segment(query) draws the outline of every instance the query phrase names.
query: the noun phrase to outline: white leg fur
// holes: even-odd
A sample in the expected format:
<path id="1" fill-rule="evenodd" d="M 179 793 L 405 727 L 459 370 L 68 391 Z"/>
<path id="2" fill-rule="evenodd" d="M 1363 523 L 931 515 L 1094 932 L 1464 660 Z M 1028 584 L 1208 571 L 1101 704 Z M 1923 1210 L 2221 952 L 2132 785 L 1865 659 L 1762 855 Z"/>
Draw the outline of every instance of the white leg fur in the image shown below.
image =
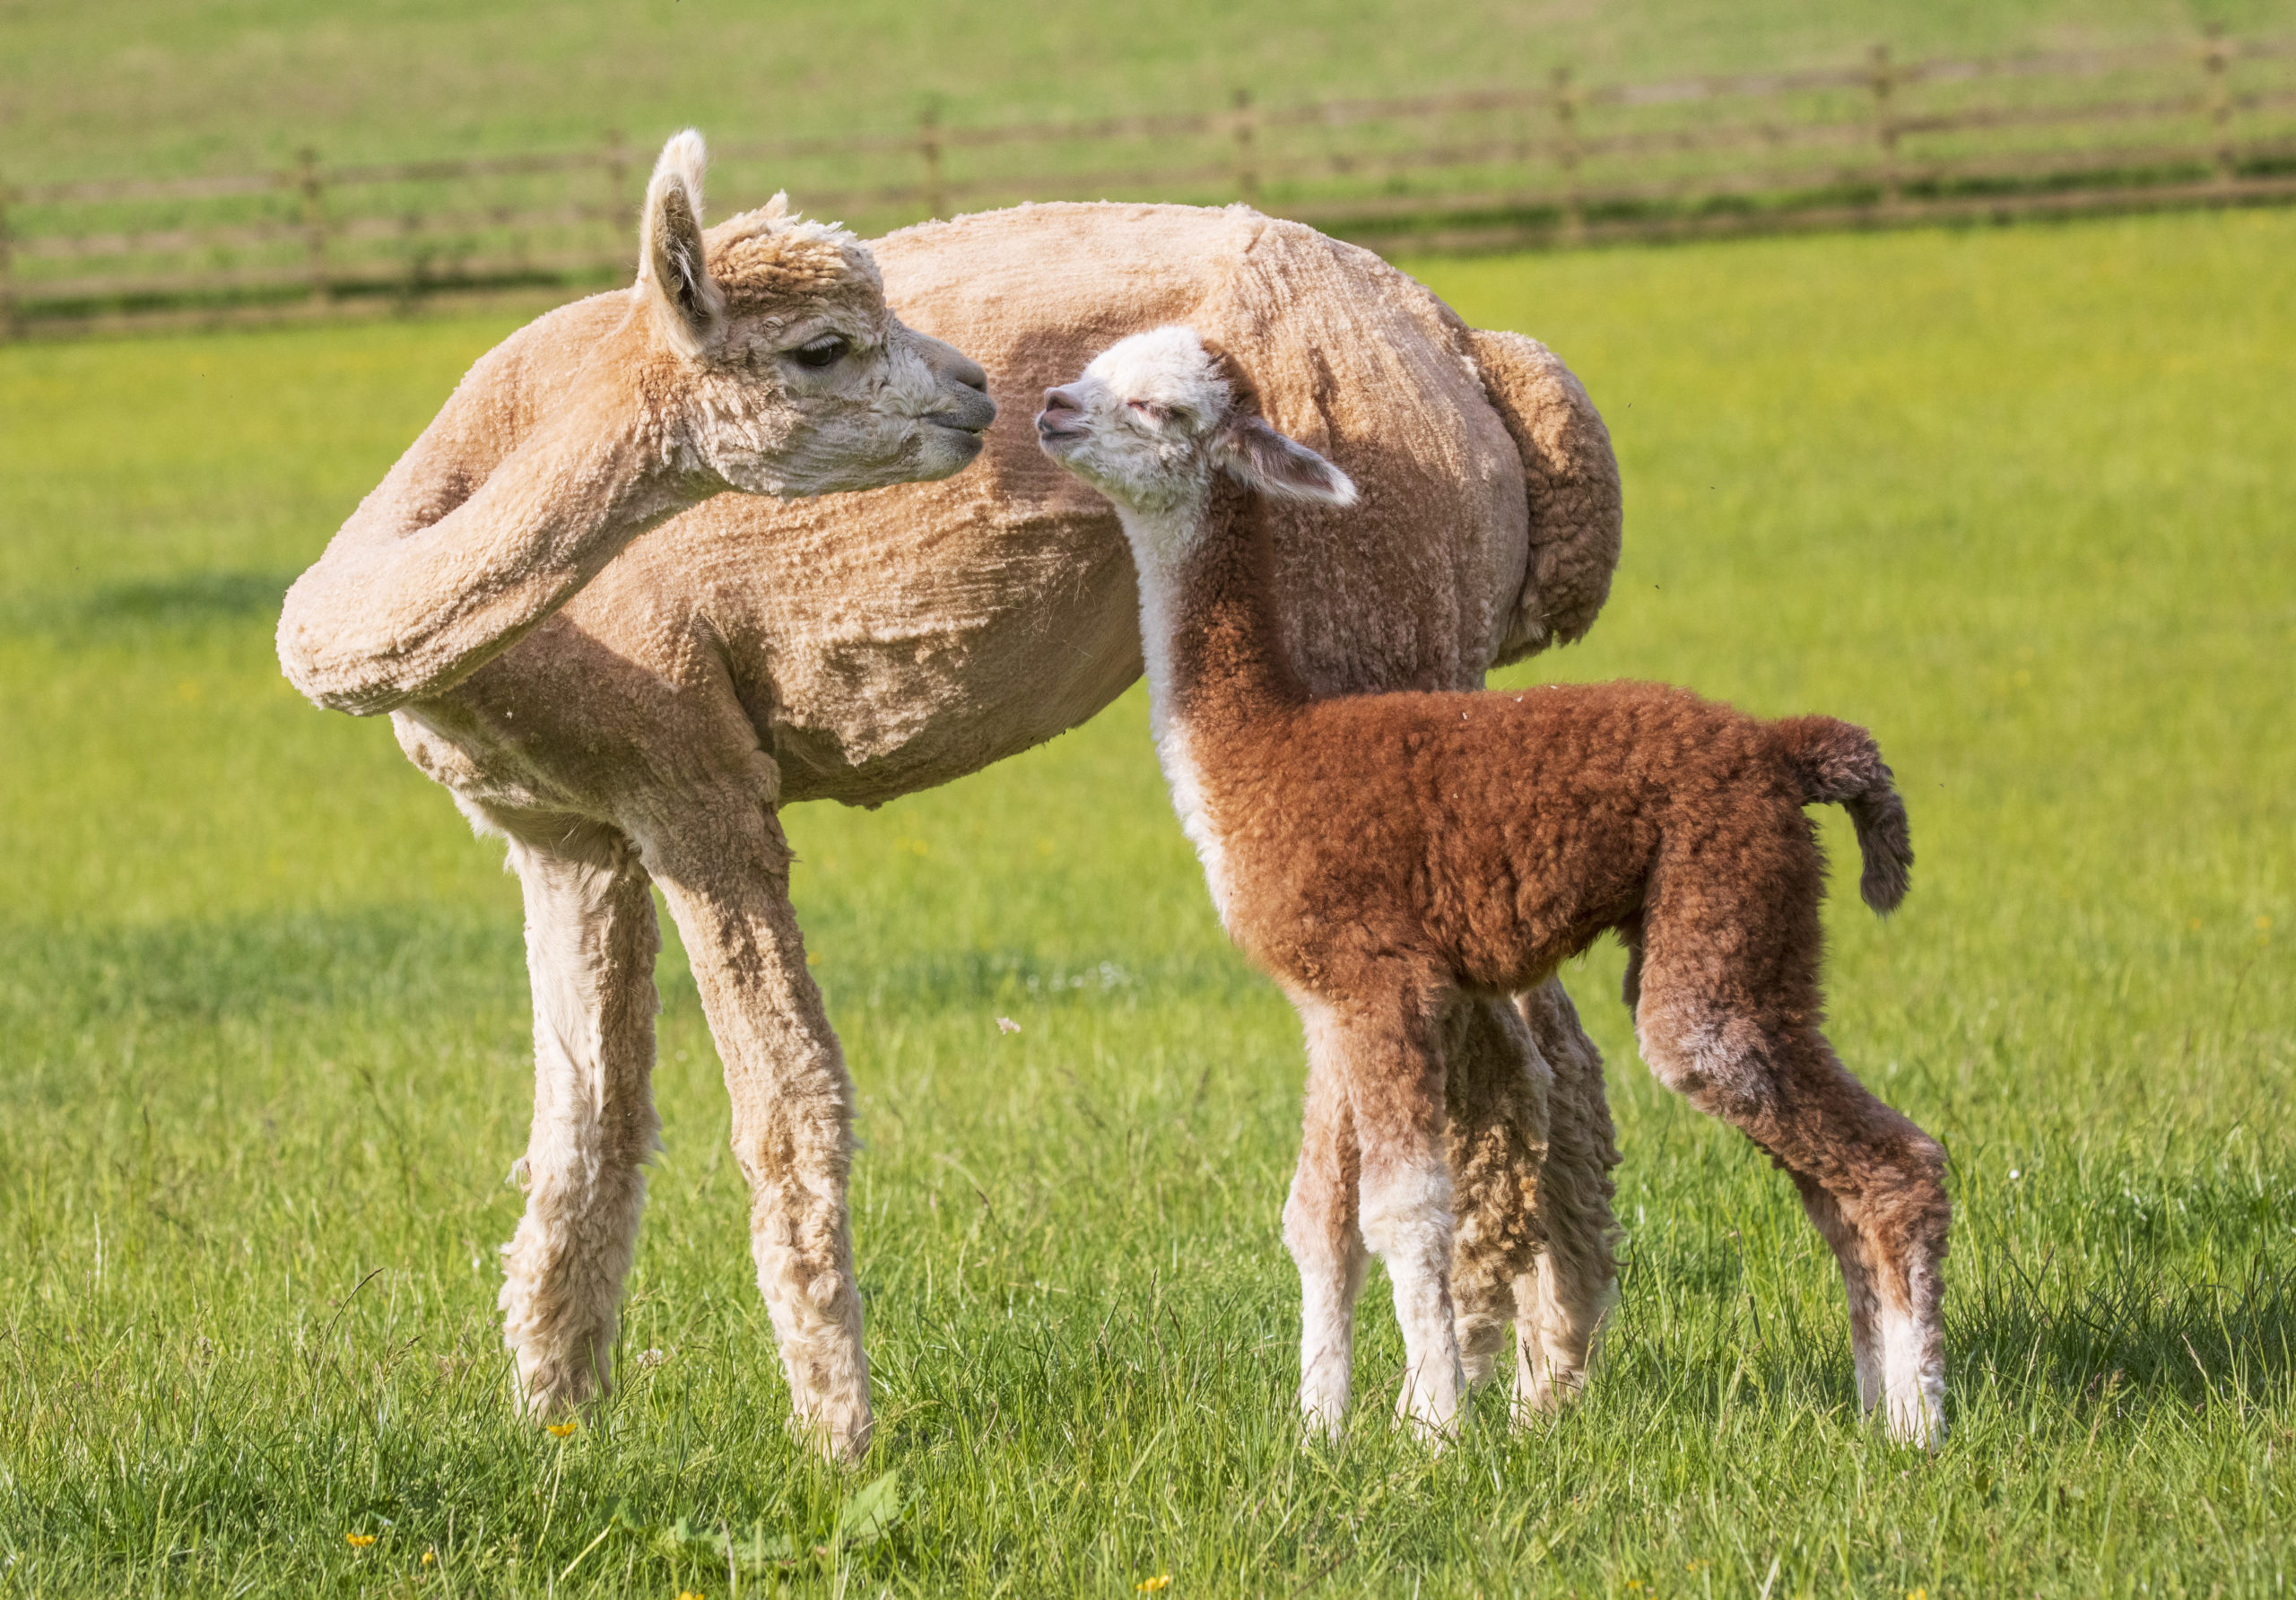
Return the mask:
<path id="1" fill-rule="evenodd" d="M 852 1089 L 820 994 L 805 967 L 802 938 L 787 895 L 789 853 L 777 819 L 744 795 L 707 813 L 700 806 L 679 821 L 675 837 L 649 839 L 648 858 L 681 929 L 726 1074 L 732 1105 L 734 1150 L 752 1190 L 752 1247 L 759 1284 L 775 1328 L 798 1422 L 839 1460 L 857 1461 L 867 1449 L 873 1423 L 845 1198 L 851 1152 Z"/>
<path id="2" fill-rule="evenodd" d="M 1451 1184 L 1448 1169 L 1439 1161 L 1396 1169 L 1381 1180 L 1366 1176 L 1361 1190 L 1361 1227 L 1366 1244 L 1387 1265 L 1406 1352 L 1405 1374 L 1396 1410 L 1422 1437 L 1441 1438 L 1454 1428 L 1465 1387 L 1448 1279 L 1452 1246 Z"/>
<path id="3" fill-rule="evenodd" d="M 1350 1400 L 1354 1312 L 1368 1258 L 1356 1216 L 1359 1163 L 1341 1062 L 1330 1047 L 1328 1013 L 1309 1002 L 1299 1003 L 1309 1040 L 1309 1067 L 1300 1157 L 1284 1213 L 1284 1239 L 1300 1274 L 1302 1291 L 1300 1405 L 1309 1430 L 1326 1435 L 1338 1432 Z"/>
<path id="4" fill-rule="evenodd" d="M 506 1280 L 499 1299 L 524 1409 L 538 1416 L 554 1415 L 606 1393 L 623 1281 L 631 1262 L 645 1194 L 643 1163 L 658 1147 L 658 1126 L 649 1096 L 657 997 L 650 975 L 659 940 L 647 881 L 630 847 L 604 830 L 579 827 L 562 830 L 554 851 L 513 838 L 511 852 L 524 891 L 535 1018 L 536 1105 L 526 1161 L 526 1209 L 512 1240 L 503 1249 Z"/>
<path id="5" fill-rule="evenodd" d="M 1913 1309 L 1902 1309 L 1883 1295 L 1878 1317 L 1886 1424 L 1893 1439 L 1933 1448 L 1945 1438 L 1944 1346 L 1942 1325 L 1936 1310 L 1941 1287 L 1917 1267 L 1908 1286 Z"/>

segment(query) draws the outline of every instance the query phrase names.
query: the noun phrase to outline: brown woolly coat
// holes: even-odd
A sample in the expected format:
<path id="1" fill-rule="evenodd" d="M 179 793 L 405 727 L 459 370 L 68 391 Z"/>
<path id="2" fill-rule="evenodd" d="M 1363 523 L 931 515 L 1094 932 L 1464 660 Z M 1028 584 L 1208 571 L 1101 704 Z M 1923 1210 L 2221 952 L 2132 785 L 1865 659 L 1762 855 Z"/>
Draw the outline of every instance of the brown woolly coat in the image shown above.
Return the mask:
<path id="1" fill-rule="evenodd" d="M 1677 688 L 1638 683 L 1550 686 L 1515 693 L 1421 691 L 1313 700 L 1281 648 L 1265 500 L 1222 480 L 1215 490 L 1208 532 L 1181 573 L 1172 691 L 1228 865 L 1224 915 L 1237 941 L 1292 987 L 1329 998 L 1460 989 L 1508 994 L 1533 987 L 1608 929 L 1619 928 L 1641 959 L 1683 964 L 1797 1028 L 1816 1025 L 1821 860 L 1805 804 L 1854 799 L 1872 857 L 1867 885 L 1879 910 L 1896 905 L 1910 858 L 1902 813 L 1868 735 L 1828 717 L 1766 722 Z M 1641 952 L 1646 909 L 1664 909 L 1666 947 Z"/>

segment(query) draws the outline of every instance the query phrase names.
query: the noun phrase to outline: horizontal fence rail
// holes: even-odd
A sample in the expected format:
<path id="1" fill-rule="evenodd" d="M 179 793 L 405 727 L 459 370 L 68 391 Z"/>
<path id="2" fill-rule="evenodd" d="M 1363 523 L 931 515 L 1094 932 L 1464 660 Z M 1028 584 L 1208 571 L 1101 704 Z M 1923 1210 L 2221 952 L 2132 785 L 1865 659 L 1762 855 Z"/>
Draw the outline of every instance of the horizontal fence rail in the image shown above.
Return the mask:
<path id="1" fill-rule="evenodd" d="M 1535 83 L 1434 94 L 1269 106 L 1244 91 L 1217 111 L 980 126 L 945 126 L 930 112 L 910 131 L 836 139 L 728 142 L 713 146 L 712 193 L 753 203 L 785 187 L 809 214 L 839 216 L 865 232 L 1025 200 L 1109 199 L 1251 204 L 1391 254 L 2296 198 L 2296 40 L 2209 37 L 2119 48 L 1977 60 L 1898 61 L 1885 48 L 1846 66 L 1614 84 L 1584 83 L 1564 70 Z M 0 336 L 69 332 L 101 323 L 343 314 L 471 295 L 559 297 L 630 278 L 647 156 L 611 133 L 592 149 L 400 163 L 326 165 L 315 151 L 271 173 L 0 186 Z"/>

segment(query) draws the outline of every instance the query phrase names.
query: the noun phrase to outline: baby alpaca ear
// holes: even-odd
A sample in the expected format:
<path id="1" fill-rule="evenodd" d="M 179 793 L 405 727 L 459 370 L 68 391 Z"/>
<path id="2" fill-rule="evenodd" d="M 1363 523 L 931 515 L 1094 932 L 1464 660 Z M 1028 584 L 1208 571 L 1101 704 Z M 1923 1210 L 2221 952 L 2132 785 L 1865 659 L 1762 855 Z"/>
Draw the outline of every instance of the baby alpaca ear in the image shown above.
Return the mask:
<path id="1" fill-rule="evenodd" d="M 1351 479 L 1321 456 L 1274 430 L 1261 417 L 1248 415 L 1236 418 L 1224 428 L 1214 452 L 1218 464 L 1239 483 L 1273 497 L 1341 508 L 1353 505 L 1358 496 Z"/>
<path id="2" fill-rule="evenodd" d="M 699 132 L 688 128 L 666 143 L 648 184 L 641 222 L 638 293 L 647 300 L 665 341 L 689 360 L 701 357 L 716 336 L 723 309 L 723 294 L 708 273 L 701 227 L 706 148 Z"/>

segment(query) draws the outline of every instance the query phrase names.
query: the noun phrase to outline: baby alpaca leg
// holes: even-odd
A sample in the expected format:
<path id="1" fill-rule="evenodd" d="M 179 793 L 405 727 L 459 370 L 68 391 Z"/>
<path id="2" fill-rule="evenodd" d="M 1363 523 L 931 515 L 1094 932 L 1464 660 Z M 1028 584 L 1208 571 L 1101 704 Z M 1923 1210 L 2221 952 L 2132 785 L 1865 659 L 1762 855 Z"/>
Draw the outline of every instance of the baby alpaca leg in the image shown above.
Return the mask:
<path id="1" fill-rule="evenodd" d="M 1813 1178 L 1791 1172 L 1810 1220 L 1834 1251 L 1843 1280 L 1850 1322 L 1853 1361 L 1861 1414 L 1870 1413 L 1882 1399 L 1883 1383 L 1883 1355 L 1876 1334 L 1881 1305 L 1872 1273 L 1866 1268 L 1864 1241 L 1830 1194 Z"/>
<path id="2" fill-rule="evenodd" d="M 1614 1144 L 1600 1054 L 1586 1034 L 1559 979 L 1552 978 L 1519 1002 L 1536 1047 L 1552 1069 L 1549 1143 L 1537 1191 L 1544 1248 L 1516 1288 L 1518 1371 L 1512 1413 L 1518 1425 L 1564 1404 L 1582 1388 L 1603 1322 L 1617 1298 L 1613 1170 L 1621 1159 Z"/>
<path id="3" fill-rule="evenodd" d="M 1438 1043 L 1447 996 L 1421 987 L 1352 999 L 1335 1018 L 1346 1060 L 1348 1090 L 1361 1152 L 1361 1226 L 1366 1244 L 1387 1268 L 1406 1352 L 1406 1369 L 1396 1412 L 1424 1437 L 1446 1435 L 1455 1423 L 1465 1387 L 1448 1280 L 1452 1239 L 1452 1187 L 1446 1151 L 1443 1065 Z"/>
<path id="4" fill-rule="evenodd" d="M 650 976 L 659 941 L 648 881 L 629 843 L 601 827 L 570 819 L 481 818 L 485 824 L 512 828 L 510 852 L 525 897 L 536 1069 L 535 1109 L 524 1165 L 526 1210 L 503 1256 L 506 1277 L 500 1297 L 507 1342 L 515 1353 L 521 1404 L 534 1416 L 555 1415 L 607 1393 L 623 1282 L 631 1261 L 645 1195 L 644 1162 L 658 1147 L 658 1126 L 649 1096 L 657 995 Z"/>
<path id="5" fill-rule="evenodd" d="M 1335 1434 L 1342 1423 L 1350 1396 L 1353 1316 L 1368 1259 L 1356 1213 L 1361 1165 L 1345 1078 L 1345 1063 L 1335 1048 L 1328 1009 L 1303 997 L 1299 1002 L 1308 1035 L 1309 1064 L 1300 1157 L 1283 1215 L 1283 1236 L 1300 1274 L 1302 1291 L 1300 1405 L 1305 1421 L 1312 1431 Z"/>
<path id="6" fill-rule="evenodd" d="M 1492 997 L 1461 997 L 1446 1018 L 1443 1035 L 1448 1160 L 1456 1203 L 1450 1274 L 1456 1326 L 1466 1381 L 1473 1389 L 1492 1377 L 1509 1324 L 1518 1316 L 1517 1283 L 1532 1271 L 1544 1244 L 1539 1178 L 1547 1155 L 1551 1070 L 1512 1004 Z"/>
<path id="7" fill-rule="evenodd" d="M 1869 1317 L 1857 1365 L 1862 1402 L 1875 1378 L 1892 1437 L 1927 1446 L 1943 1439 L 1944 1379 L 1941 1304 L 1950 1209 L 1944 1188 L 1943 1148 L 1904 1117 L 1877 1100 L 1844 1068 L 1814 1027 L 1756 1005 L 1724 1008 L 1678 996 L 1654 1007 L 1648 978 L 1639 1022 L 1645 1056 L 1659 1076 L 1708 1112 L 1735 1124 L 1793 1175 L 1811 1217 L 1836 1250 L 1851 1302 L 1854 1352 L 1861 1309 Z"/>

